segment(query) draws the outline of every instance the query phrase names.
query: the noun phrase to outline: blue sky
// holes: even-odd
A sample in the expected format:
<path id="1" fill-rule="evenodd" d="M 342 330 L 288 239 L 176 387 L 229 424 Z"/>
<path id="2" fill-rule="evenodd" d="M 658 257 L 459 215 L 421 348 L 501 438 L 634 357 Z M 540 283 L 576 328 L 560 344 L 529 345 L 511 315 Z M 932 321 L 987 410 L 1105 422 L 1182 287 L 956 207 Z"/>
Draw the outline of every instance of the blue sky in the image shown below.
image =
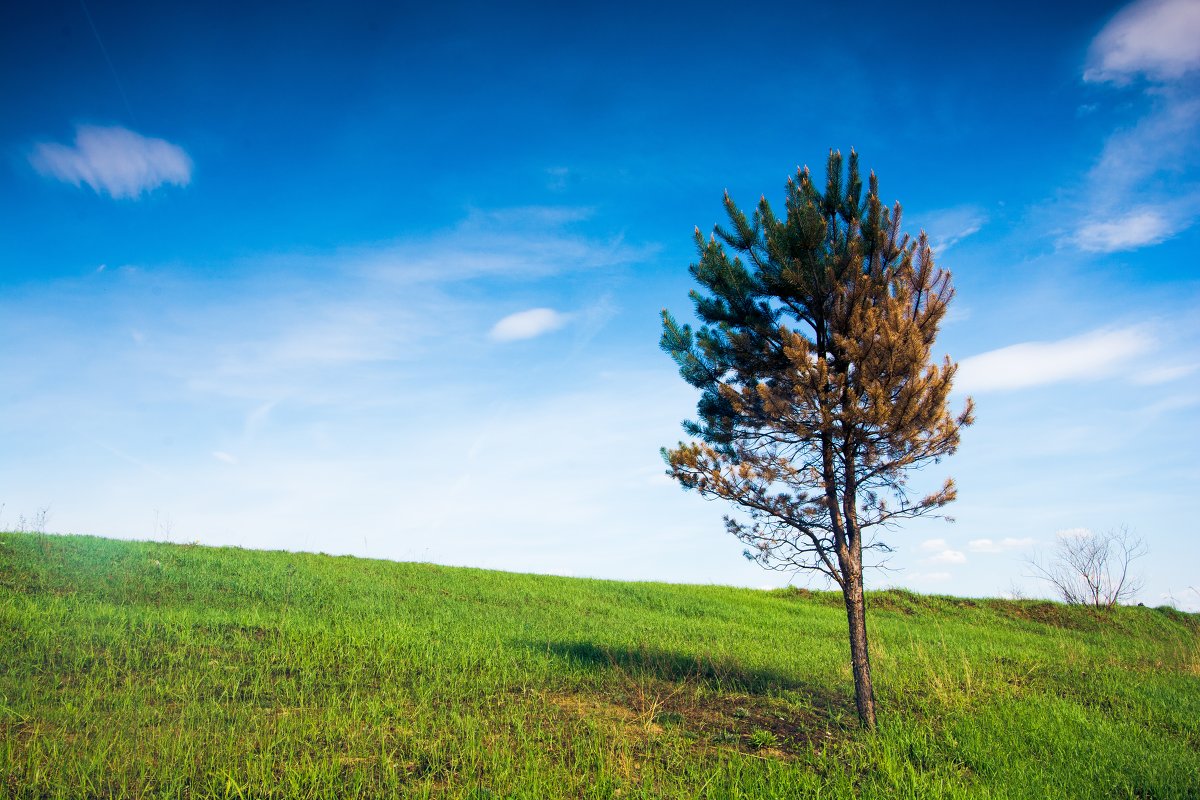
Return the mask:
<path id="1" fill-rule="evenodd" d="M 535 5 L 29 3 L 5 10 L 0 57 L 0 528 L 29 524 L 45 509 L 50 530 L 342 553 L 561 574 L 768 586 L 788 580 L 747 563 L 720 523 L 726 508 L 683 492 L 665 478 L 657 448 L 676 441 L 696 399 L 657 346 L 660 308 L 687 315 L 693 228 L 721 223 L 721 192 L 750 207 L 761 194 L 780 202 L 785 179 L 802 163 L 820 168 L 830 148 L 857 149 L 912 228 L 928 230 L 959 291 L 938 345 L 962 363 L 958 396 L 974 395 L 979 413 L 958 454 L 919 481 L 953 474 L 961 487 L 953 524 L 925 520 L 893 533 L 892 571 L 871 574 L 870 583 L 958 594 L 1041 593 L 1021 563 L 1072 531 L 1127 526 L 1148 541 L 1142 600 L 1200 609 L 1200 532 L 1192 510 L 1200 473 L 1200 281 L 1200 2 L 1194 0 L 1129 3 L 864 4 L 848 15 L 829 4 L 609 4 L 551 10 Z"/>

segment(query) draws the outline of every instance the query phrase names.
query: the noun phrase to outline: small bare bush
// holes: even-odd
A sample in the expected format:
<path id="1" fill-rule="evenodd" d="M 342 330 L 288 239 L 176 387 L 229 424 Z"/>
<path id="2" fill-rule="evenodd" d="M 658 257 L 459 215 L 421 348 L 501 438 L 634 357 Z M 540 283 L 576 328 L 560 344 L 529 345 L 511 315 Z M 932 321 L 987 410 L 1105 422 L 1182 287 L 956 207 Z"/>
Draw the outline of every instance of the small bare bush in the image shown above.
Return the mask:
<path id="1" fill-rule="evenodd" d="M 1142 579 L 1131 574 L 1130 569 L 1132 562 L 1146 554 L 1148 550 L 1143 540 L 1130 532 L 1125 526 L 1103 532 L 1083 531 L 1060 535 L 1052 556 L 1045 562 L 1035 557 L 1028 561 L 1033 577 L 1047 581 L 1067 604 L 1088 605 L 1098 609 L 1108 609 L 1135 596 L 1143 584 Z"/>

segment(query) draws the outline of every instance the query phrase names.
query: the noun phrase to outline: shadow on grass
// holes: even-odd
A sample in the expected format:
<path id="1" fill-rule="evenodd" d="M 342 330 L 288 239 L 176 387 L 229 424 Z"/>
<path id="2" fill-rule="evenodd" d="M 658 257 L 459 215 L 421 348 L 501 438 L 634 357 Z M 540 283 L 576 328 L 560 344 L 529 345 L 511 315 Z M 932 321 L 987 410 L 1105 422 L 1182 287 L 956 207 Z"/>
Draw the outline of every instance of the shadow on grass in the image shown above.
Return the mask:
<path id="1" fill-rule="evenodd" d="M 756 694 L 785 691 L 807 691 L 811 686 L 790 676 L 771 670 L 751 669 L 731 660 L 664 650 L 643 645 L 635 648 L 612 647 L 588 641 L 542 643 L 530 646 L 559 657 L 574 665 L 625 672 L 632 675 L 648 676 L 671 682 L 687 681 L 704 685 L 712 690 Z"/>
<path id="2" fill-rule="evenodd" d="M 857 727 L 852 695 L 829 687 L 771 670 L 753 669 L 728 659 L 718 659 L 645 646 L 633 648 L 612 647 L 588 641 L 528 643 L 529 648 L 558 657 L 571 666 L 595 672 L 600 679 L 594 686 L 565 693 L 576 708 L 615 708 L 645 724 L 680 725 L 714 744 L 735 746 L 741 749 L 769 749 L 785 754 L 822 746 L 822 742 L 844 737 Z"/>

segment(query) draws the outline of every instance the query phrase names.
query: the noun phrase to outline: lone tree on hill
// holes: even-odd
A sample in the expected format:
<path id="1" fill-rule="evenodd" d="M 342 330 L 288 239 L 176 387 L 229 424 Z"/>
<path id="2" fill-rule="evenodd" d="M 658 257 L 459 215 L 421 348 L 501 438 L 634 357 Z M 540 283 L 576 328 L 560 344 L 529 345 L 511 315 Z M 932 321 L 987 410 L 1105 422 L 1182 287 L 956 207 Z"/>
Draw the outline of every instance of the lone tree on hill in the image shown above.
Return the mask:
<path id="1" fill-rule="evenodd" d="M 661 347 L 678 363 L 683 379 L 703 391 L 696 408 L 700 420 L 684 422 L 685 431 L 697 439 L 662 451 L 672 477 L 705 497 L 727 499 L 748 514 L 749 522 L 726 517 L 726 528 L 748 546 L 746 556 L 773 570 L 816 570 L 840 586 L 846 607 L 858 716 L 865 727 L 875 726 L 863 589 L 863 550 L 889 548 L 874 535 L 902 520 L 929 514 L 956 499 L 953 480 L 927 496 L 912 496 L 907 487 L 908 472 L 956 451 L 960 428 L 973 422 L 971 401 L 955 416 L 947 404 L 957 364 L 931 362 L 931 348 L 953 293 L 949 273 L 936 267 L 927 237 L 901 235 L 901 205 L 889 210 L 880 201 L 874 173 L 864 202 L 856 155 L 852 150 L 844 179 L 841 153 L 830 152 L 824 193 L 815 187 L 807 167 L 787 182 L 786 217 L 778 220 L 764 197 L 750 221 L 726 194 L 724 203 L 732 228 L 717 227 L 708 241 L 695 230 L 700 259 L 689 271 L 704 290 L 690 292 L 701 327 L 681 325 L 664 309 Z"/>

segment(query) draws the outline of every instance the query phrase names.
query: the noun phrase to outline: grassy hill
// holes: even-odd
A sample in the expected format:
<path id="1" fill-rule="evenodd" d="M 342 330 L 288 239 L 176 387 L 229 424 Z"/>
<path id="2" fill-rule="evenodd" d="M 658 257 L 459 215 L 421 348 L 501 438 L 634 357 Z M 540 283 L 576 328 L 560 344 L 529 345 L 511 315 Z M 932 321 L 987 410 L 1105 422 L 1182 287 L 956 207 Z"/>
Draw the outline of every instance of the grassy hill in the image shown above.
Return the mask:
<path id="1" fill-rule="evenodd" d="M 1168 609 L 1122 608 L 1107 616 L 1037 601 L 964 600 L 883 591 L 867 599 L 882 728 L 872 736 L 855 729 L 844 615 L 836 594 L 583 580 L 335 557 L 59 536 L 0 533 L 0 798 L 168 797 L 781 798 L 809 797 L 1200 798 L 1200 618 Z"/>

